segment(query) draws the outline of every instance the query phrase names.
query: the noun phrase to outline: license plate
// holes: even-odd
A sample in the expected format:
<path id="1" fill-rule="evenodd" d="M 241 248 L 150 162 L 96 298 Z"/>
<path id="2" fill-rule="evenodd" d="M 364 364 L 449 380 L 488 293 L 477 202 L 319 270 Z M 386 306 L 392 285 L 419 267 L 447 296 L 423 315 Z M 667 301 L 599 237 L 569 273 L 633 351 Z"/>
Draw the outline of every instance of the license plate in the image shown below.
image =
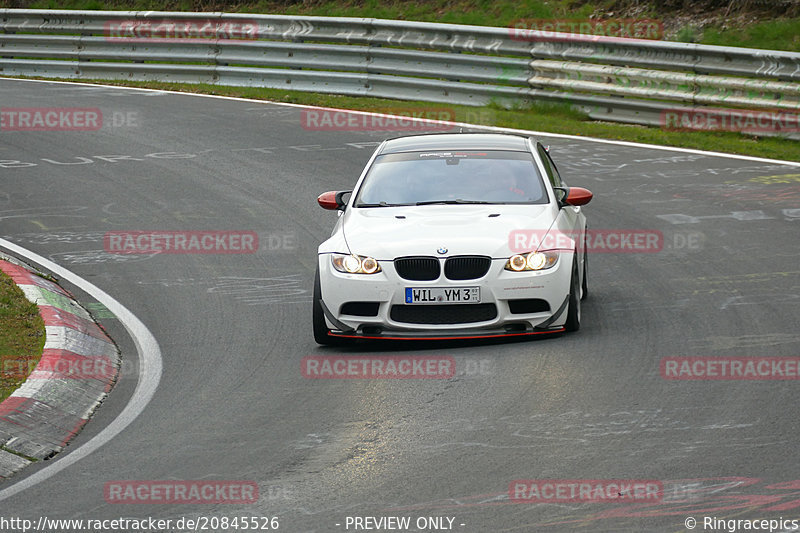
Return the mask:
<path id="1" fill-rule="evenodd" d="M 439 288 L 435 287 L 419 288 L 407 287 L 405 290 L 405 304 L 431 304 L 454 303 L 480 303 L 480 287 L 457 287 Z"/>

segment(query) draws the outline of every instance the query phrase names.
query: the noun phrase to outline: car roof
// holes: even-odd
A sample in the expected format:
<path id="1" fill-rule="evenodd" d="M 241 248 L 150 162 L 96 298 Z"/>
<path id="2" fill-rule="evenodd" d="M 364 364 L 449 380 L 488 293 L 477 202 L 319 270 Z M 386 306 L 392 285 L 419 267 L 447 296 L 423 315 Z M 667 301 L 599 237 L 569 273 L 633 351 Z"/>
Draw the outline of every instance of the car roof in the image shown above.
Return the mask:
<path id="1" fill-rule="evenodd" d="M 530 152 L 526 136 L 490 133 L 449 133 L 447 134 L 429 134 L 400 137 L 388 140 L 380 154 L 420 151 L 458 150 L 502 150 Z"/>

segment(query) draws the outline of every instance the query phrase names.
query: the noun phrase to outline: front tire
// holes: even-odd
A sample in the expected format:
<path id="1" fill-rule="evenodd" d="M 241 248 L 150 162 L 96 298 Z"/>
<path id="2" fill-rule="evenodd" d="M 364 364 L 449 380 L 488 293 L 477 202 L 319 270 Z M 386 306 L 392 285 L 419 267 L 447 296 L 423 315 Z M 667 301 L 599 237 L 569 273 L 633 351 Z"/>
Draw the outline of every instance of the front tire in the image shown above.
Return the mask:
<path id="1" fill-rule="evenodd" d="M 578 275 L 577 253 L 574 257 L 570 287 L 569 304 L 568 303 L 567 318 L 564 327 L 567 332 L 573 332 L 580 329 L 581 311 L 581 298 L 579 297 L 580 285 L 580 281 Z"/>
<path id="2" fill-rule="evenodd" d="M 584 231 L 583 256 L 583 271 L 581 291 L 581 300 L 585 300 L 588 295 L 588 279 L 587 274 L 588 252 L 588 226 L 585 226 Z"/>
<path id="3" fill-rule="evenodd" d="M 586 251 L 584 251 L 583 274 L 582 280 L 581 295 L 581 300 L 585 300 L 588 295 L 588 283 L 587 270 L 588 256 Z"/>

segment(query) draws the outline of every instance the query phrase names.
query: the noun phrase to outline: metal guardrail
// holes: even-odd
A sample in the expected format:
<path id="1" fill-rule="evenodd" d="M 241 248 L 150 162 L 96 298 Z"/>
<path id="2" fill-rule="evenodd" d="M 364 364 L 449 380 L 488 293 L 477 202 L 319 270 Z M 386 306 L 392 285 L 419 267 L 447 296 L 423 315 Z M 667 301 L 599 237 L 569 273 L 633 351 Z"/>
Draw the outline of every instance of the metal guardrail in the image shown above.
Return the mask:
<path id="1" fill-rule="evenodd" d="M 776 113 L 800 113 L 800 53 L 543 32 L 523 32 L 502 28 L 372 19 L 209 13 L 34 10 L 0 9 L 0 75 L 85 79 L 152 80 L 262 87 L 484 106 L 492 101 L 512 108 L 534 100 L 568 103 L 585 111 L 594 119 L 662 126 L 665 110 L 692 112 L 709 108 L 770 110 Z M 113 28 L 154 26 L 168 20 L 209 26 L 211 32 L 203 39 L 123 38 Z M 227 38 L 224 25 L 248 28 L 247 38 Z M 796 132 L 783 135 L 800 138 Z"/>

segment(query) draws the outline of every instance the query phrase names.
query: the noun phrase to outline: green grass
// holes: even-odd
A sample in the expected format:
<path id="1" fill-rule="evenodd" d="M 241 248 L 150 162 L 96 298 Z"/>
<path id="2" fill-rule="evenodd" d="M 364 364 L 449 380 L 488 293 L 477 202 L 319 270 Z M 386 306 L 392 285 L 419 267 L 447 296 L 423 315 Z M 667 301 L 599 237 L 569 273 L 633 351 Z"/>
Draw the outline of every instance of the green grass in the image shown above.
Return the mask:
<path id="1" fill-rule="evenodd" d="M 24 382 L 30 372 L 37 364 L 42 354 L 45 340 L 45 327 L 36 305 L 30 302 L 6 273 L 0 272 L 0 342 L 0 402 L 6 398 Z"/>
<path id="2" fill-rule="evenodd" d="M 800 18 L 793 19 L 766 21 L 753 24 L 744 28 L 723 30 L 716 27 L 707 28 L 703 33 L 700 42 L 707 44 L 780 50 L 800 52 Z"/>
<path id="3" fill-rule="evenodd" d="M 220 95 L 309 105 L 398 114 L 405 110 L 454 110 L 455 121 L 546 132 L 567 134 L 722 152 L 793 161 L 800 161 L 800 142 L 784 139 L 765 137 L 757 138 L 732 132 L 682 131 L 666 131 L 661 128 L 595 121 L 565 104 L 535 104 L 528 108 L 511 110 L 492 105 L 483 107 L 459 106 L 426 102 L 413 102 L 374 98 L 342 96 L 277 89 L 225 87 L 205 84 L 193 84 L 107 80 L 82 81 L 90 83 L 150 88 L 154 89 Z"/>

